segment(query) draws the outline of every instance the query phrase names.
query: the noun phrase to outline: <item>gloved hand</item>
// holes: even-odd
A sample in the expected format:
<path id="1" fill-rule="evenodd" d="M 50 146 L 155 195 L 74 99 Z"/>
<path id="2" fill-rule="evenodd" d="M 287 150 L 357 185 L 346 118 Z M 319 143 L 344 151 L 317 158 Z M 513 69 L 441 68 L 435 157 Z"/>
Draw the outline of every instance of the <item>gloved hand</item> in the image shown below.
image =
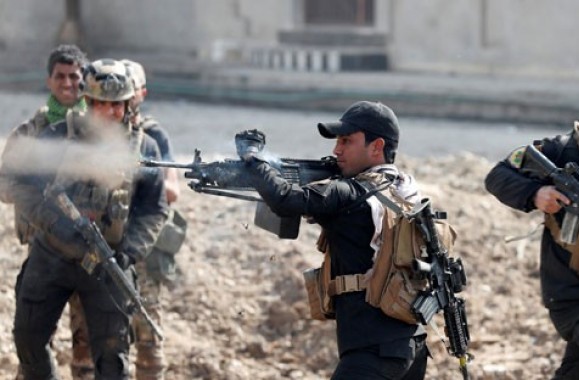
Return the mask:
<path id="1" fill-rule="evenodd" d="M 57 239 L 59 243 L 58 245 L 59 251 L 65 258 L 75 260 L 81 260 L 89 250 L 90 246 L 89 244 L 77 229 L 74 223 L 71 219 L 64 217 L 60 217 L 47 228 L 46 233 Z"/>
<path id="2" fill-rule="evenodd" d="M 116 252 L 115 253 L 114 258 L 119 266 L 123 271 L 127 269 L 132 265 L 134 265 L 136 261 L 134 257 L 124 252 L 120 251 Z"/>
<path id="3" fill-rule="evenodd" d="M 259 157 L 259 153 L 262 151 L 265 144 L 265 135 L 261 131 L 255 130 L 248 130 L 236 134 L 235 139 L 236 146 L 237 152 L 239 156 L 242 160 L 246 162 L 250 162 Z"/>

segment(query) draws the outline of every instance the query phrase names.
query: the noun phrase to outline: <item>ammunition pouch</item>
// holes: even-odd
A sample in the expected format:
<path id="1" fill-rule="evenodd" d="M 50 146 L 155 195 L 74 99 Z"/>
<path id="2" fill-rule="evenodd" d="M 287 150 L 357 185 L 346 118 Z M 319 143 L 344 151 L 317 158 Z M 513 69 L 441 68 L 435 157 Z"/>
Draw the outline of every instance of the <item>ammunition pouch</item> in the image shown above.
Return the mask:
<path id="1" fill-rule="evenodd" d="M 326 253 L 321 267 L 317 268 L 311 268 L 303 272 L 304 281 L 307 293 L 311 319 L 318 320 L 328 320 L 335 319 L 335 316 L 332 297 L 329 292 L 330 274 L 330 260 L 329 253 Z"/>
<path id="2" fill-rule="evenodd" d="M 124 188 L 113 190 L 110 194 L 107 210 L 108 220 L 109 224 L 102 226 L 102 233 L 108 243 L 112 245 L 117 245 L 122 241 L 129 213 L 130 203 L 130 192 Z"/>
<path id="3" fill-rule="evenodd" d="M 184 242 L 186 236 L 187 226 L 187 222 L 183 216 L 176 210 L 170 209 L 168 218 L 162 229 L 156 242 L 152 250 L 145 260 L 148 274 L 156 280 L 162 282 L 168 283 L 175 281 L 176 271 L 176 263 L 174 255 L 178 253 Z"/>
<path id="4" fill-rule="evenodd" d="M 333 313 L 331 297 L 345 293 L 360 291 L 366 291 L 365 300 L 371 305 L 382 310 L 388 316 L 405 322 L 409 324 L 420 324 L 412 310 L 412 306 L 419 293 L 427 288 L 427 280 L 420 275 L 415 273 L 412 266 L 415 259 L 422 259 L 422 253 L 425 248 L 423 237 L 414 220 L 410 220 L 386 207 L 382 222 L 382 243 L 374 258 L 373 266 L 365 273 L 349 275 L 337 276 L 333 279 L 330 278 L 330 254 L 325 239 L 325 234 L 323 230 L 318 241 L 318 249 L 325 252 L 323 265 L 319 268 L 307 270 L 304 274 L 312 318 L 321 320 L 328 319 L 327 314 Z M 443 220 L 436 219 L 435 224 L 438 230 L 442 245 L 450 252 L 456 238 L 456 233 L 450 224 Z"/>

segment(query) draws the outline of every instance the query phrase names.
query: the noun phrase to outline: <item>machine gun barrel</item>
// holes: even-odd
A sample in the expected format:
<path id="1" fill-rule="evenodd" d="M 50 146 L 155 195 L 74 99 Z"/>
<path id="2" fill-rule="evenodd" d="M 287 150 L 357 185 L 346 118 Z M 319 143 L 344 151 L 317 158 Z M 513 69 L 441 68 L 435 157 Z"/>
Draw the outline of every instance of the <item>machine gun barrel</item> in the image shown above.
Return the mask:
<path id="1" fill-rule="evenodd" d="M 200 193 L 229 197 L 249 201 L 259 201 L 254 220 L 255 225 L 273 233 L 284 239 L 295 239 L 299 232 L 300 217 L 280 217 L 276 215 L 265 205 L 255 191 L 252 179 L 246 170 L 247 162 L 237 159 L 230 159 L 208 162 L 203 162 L 200 151 L 196 149 L 193 161 L 188 164 L 150 160 L 141 160 L 141 165 L 145 167 L 153 167 L 185 169 L 184 177 L 191 180 L 188 185 L 193 190 Z M 278 170 L 289 183 L 302 186 L 312 182 L 329 178 L 341 174 L 335 158 L 327 156 L 318 160 L 310 159 L 282 158 L 268 161 L 272 167 Z M 258 131 L 247 131 L 236 136 L 236 144 L 241 145 L 248 143 L 257 145 L 254 150 L 260 153 L 263 147 L 264 137 L 260 135 Z M 241 137 L 252 137 L 245 140 Z M 246 193 L 250 192 L 256 195 Z"/>

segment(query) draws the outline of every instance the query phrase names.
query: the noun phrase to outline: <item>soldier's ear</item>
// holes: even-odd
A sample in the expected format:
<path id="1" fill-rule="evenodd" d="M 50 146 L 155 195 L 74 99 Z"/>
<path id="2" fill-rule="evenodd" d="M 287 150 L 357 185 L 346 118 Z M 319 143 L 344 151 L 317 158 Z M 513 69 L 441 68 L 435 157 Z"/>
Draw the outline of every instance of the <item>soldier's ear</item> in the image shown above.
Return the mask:
<path id="1" fill-rule="evenodd" d="M 372 154 L 379 155 L 383 152 L 385 144 L 385 140 L 382 138 L 376 138 L 372 143 Z"/>

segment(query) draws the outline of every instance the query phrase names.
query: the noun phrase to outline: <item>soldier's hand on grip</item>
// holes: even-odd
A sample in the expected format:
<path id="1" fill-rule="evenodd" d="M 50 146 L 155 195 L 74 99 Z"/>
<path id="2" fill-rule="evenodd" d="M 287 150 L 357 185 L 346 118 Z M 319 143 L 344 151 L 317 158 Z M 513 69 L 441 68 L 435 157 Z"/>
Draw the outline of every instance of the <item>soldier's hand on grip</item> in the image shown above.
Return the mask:
<path id="1" fill-rule="evenodd" d="M 560 192 L 556 190 L 555 186 L 544 186 L 539 189 L 535 195 L 534 199 L 534 203 L 538 210 L 542 211 L 549 214 L 553 214 L 557 212 L 564 206 L 570 204 L 570 200 L 566 196 Z"/>
<path id="2" fill-rule="evenodd" d="M 68 259 L 75 260 L 82 260 L 85 255 L 90 249 L 90 245 L 76 227 L 74 221 L 66 217 L 59 217 L 56 221 L 51 224 L 47 230 L 48 238 L 55 238 L 59 243 L 62 249 L 58 250 Z"/>

